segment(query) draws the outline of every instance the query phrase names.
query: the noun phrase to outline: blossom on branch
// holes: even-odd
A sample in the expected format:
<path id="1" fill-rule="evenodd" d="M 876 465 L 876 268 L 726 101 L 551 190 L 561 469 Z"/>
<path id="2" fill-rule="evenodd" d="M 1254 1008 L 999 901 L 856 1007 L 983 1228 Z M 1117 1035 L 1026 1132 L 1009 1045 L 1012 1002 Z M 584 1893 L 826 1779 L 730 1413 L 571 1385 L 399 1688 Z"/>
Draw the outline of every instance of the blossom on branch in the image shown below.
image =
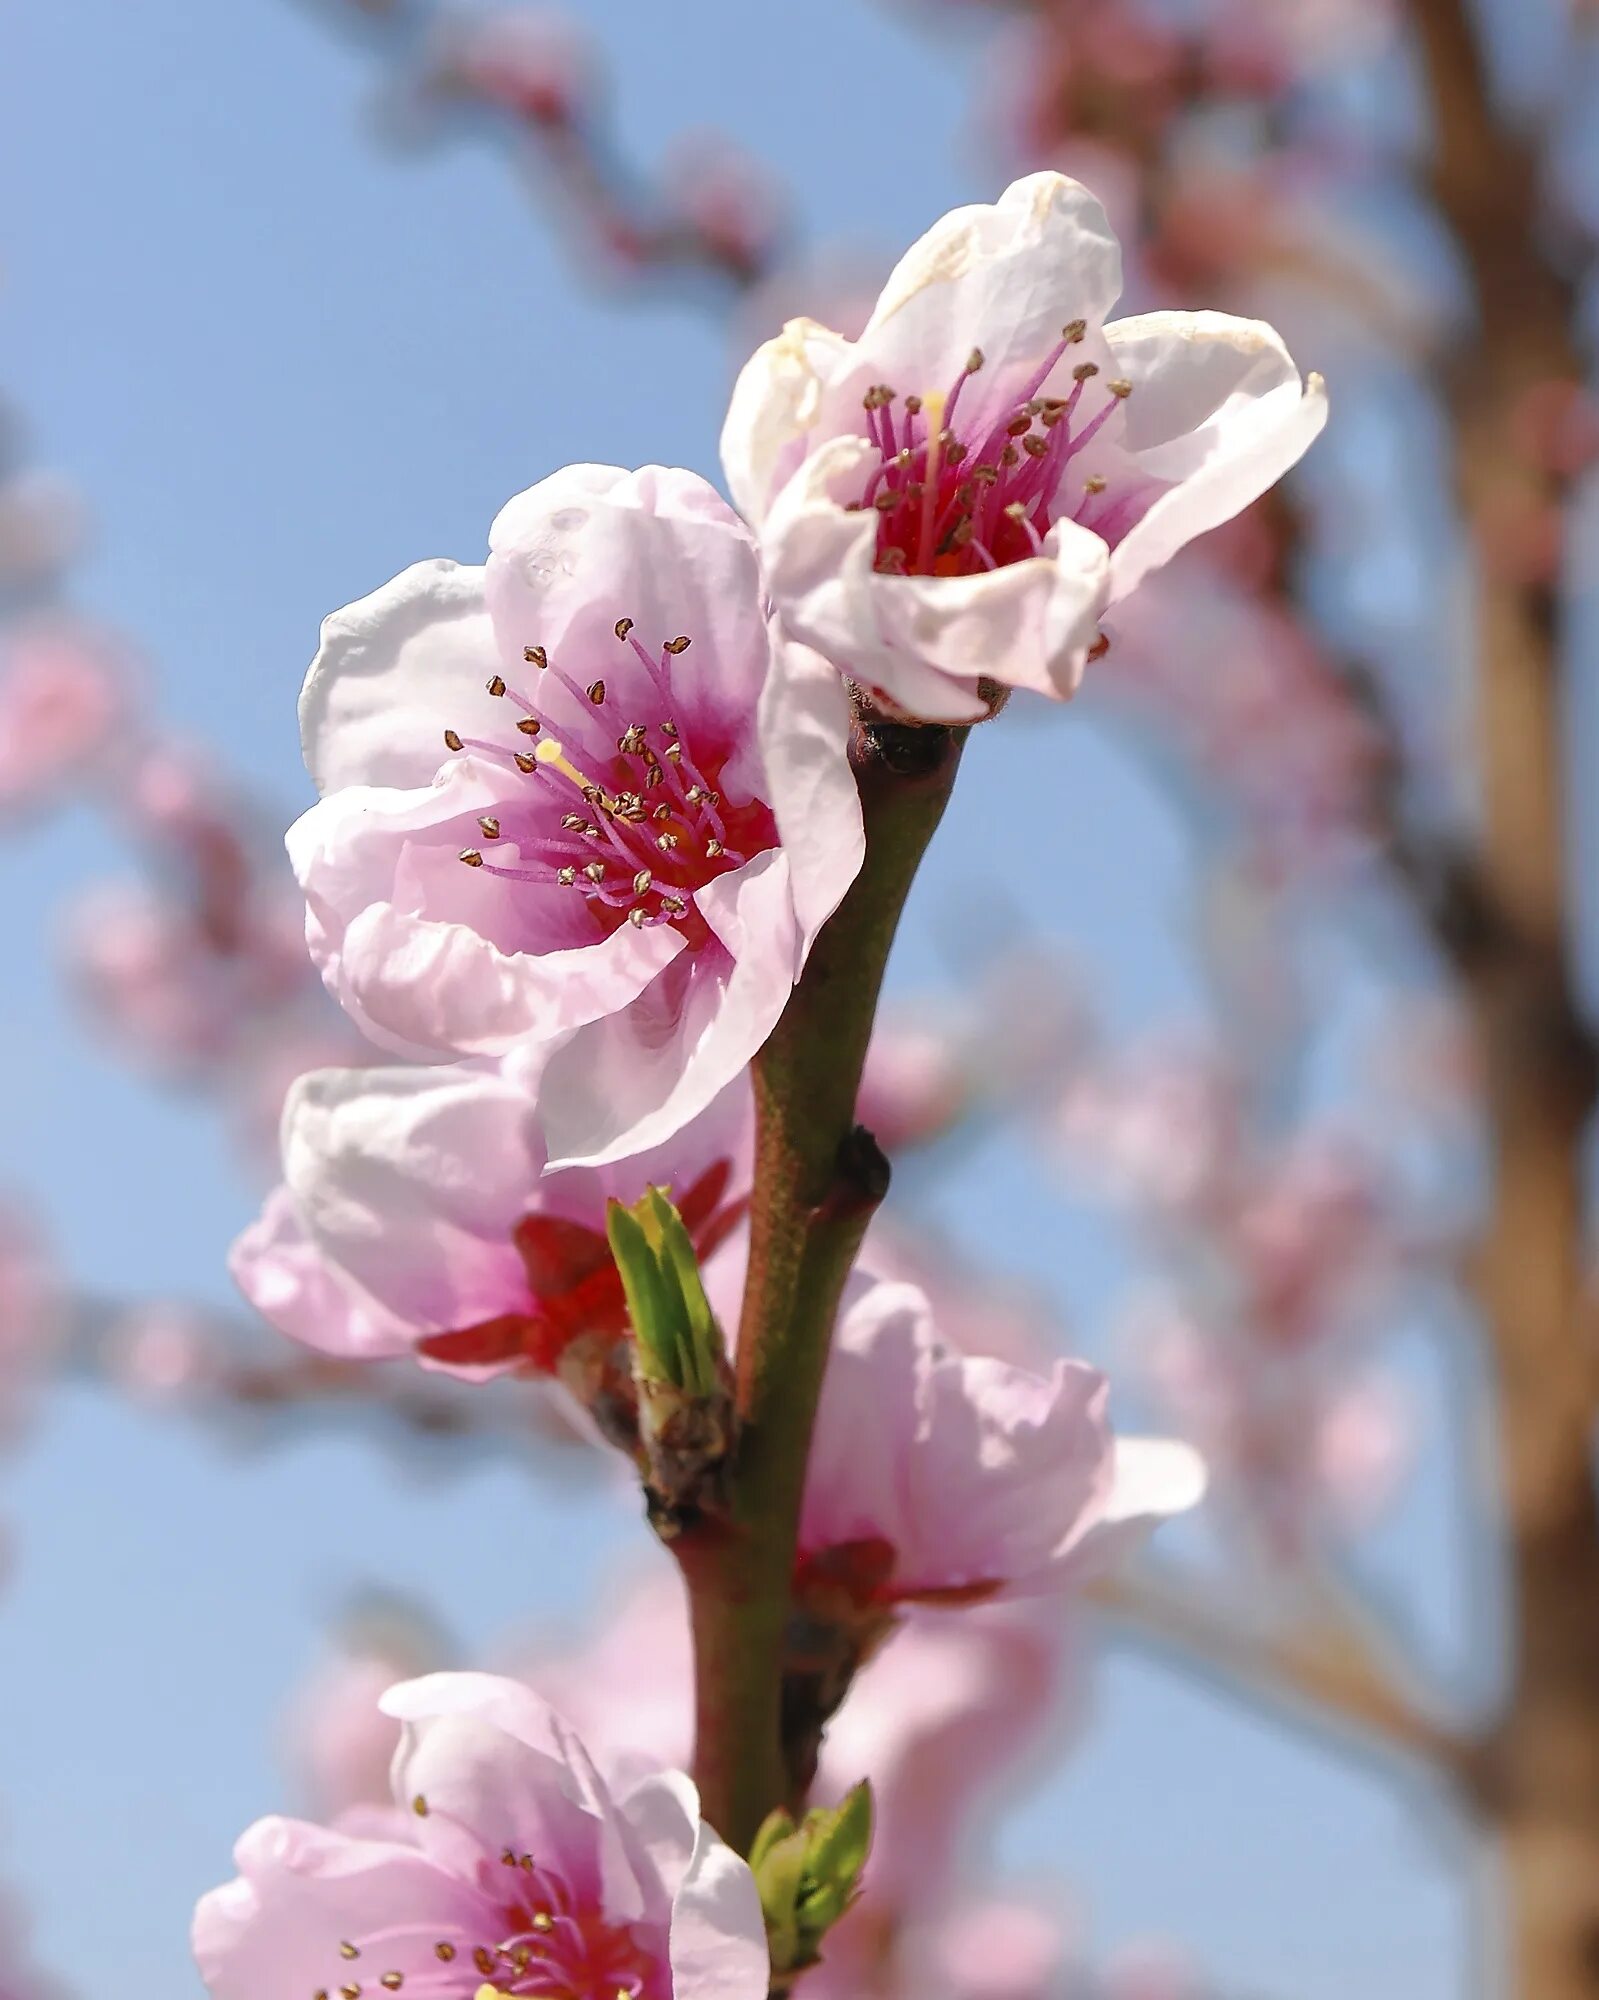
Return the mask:
<path id="1" fill-rule="evenodd" d="M 991 712 L 999 689 L 1022 686 L 1059 699 L 1075 692 L 1105 610 L 1192 539 L 1235 515 L 1293 466 L 1323 425 L 1326 404 L 1319 378 L 1304 382 L 1272 327 L 1218 313 L 1156 313 L 1104 324 L 1121 286 L 1121 251 L 1100 203 L 1081 185 L 1053 172 L 1020 179 L 995 204 L 954 210 L 900 260 L 856 342 L 801 318 L 757 351 L 737 381 L 721 441 L 729 490 L 758 533 L 779 618 L 893 712 L 955 723 Z"/>
<path id="2" fill-rule="evenodd" d="M 604 1164 L 667 1139 L 741 1072 L 774 1027 L 813 938 L 858 871 L 863 847 L 858 799 L 846 757 L 847 709 L 834 673 L 803 648 L 771 641 L 753 541 L 706 483 L 684 471 L 569 466 L 507 504 L 493 525 L 486 569 L 424 562 L 328 620 L 300 702 L 304 753 L 323 798 L 289 832 L 290 855 L 307 898 L 309 943 L 329 987 L 379 1044 L 413 1059 L 500 1053 L 526 1039 L 552 1051 L 541 1081 L 542 1114 L 555 1161 Z"/>
<path id="3" fill-rule="evenodd" d="M 497 1062 L 314 1072 L 292 1087 L 282 1124 L 283 1183 L 233 1248 L 232 1273 L 251 1302 L 282 1331 L 322 1352 L 347 1360 L 414 1354 L 422 1363 L 478 1380 L 509 1371 L 559 1378 L 597 1416 L 620 1415 L 633 1394 L 623 1288 L 606 1237 L 607 1201 L 633 1201 L 649 1184 L 670 1188 L 703 1260 L 711 1259 L 742 1214 L 751 1169 L 748 1086 L 740 1081 L 664 1146 L 604 1168 L 575 1167 L 545 1173 L 537 1060 L 524 1051 Z"/>
<path id="4" fill-rule="evenodd" d="M 1101 1569 L 1158 1519 L 1193 1507 L 1204 1492 L 1204 1469 L 1196 1453 L 1171 1440 L 1115 1439 L 1105 1417 L 1108 1383 L 1082 1362 L 1060 1360 L 1047 1376 L 993 1358 L 960 1356 L 939 1340 L 926 1297 L 912 1285 L 877 1281 L 860 1286 L 841 1314 L 820 1402 L 802 1512 L 797 1594 L 825 1617 L 892 1612 L 906 1603 L 955 1605 L 1070 1588 Z"/>
<path id="5" fill-rule="evenodd" d="M 483 1674 L 438 1674 L 391 1688 L 382 1707 L 404 1725 L 391 1780 L 409 1837 L 366 1839 L 279 1816 L 258 1821 L 237 1844 L 238 1878 L 201 1899 L 192 1929 L 196 1959 L 214 2000 L 278 2000 L 278 1996 L 424 1995 L 429 2000 L 469 2000 L 486 1982 L 502 1993 L 579 2000 L 764 2000 L 770 1969 L 759 1902 L 749 1869 L 700 1818 L 698 1796 L 686 1776 L 660 1769 L 609 1785 L 567 1725 L 529 1689 Z"/>

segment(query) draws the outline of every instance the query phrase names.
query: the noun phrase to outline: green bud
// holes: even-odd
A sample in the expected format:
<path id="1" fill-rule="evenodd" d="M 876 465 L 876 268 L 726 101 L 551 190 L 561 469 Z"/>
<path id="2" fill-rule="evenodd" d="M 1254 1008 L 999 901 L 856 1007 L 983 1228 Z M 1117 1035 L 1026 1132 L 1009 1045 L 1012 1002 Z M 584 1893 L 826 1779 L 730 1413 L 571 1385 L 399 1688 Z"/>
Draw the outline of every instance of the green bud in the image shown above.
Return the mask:
<path id="1" fill-rule="evenodd" d="M 636 1340 L 640 1380 L 699 1396 L 712 1396 L 720 1390 L 723 1359 L 721 1336 L 700 1279 L 694 1245 L 676 1209 L 661 1189 L 652 1186 L 629 1208 L 612 1198 L 607 1209 L 607 1235 L 619 1271 Z"/>
<path id="2" fill-rule="evenodd" d="M 788 1813 L 779 1810 L 767 1817 L 748 1856 L 761 1898 L 775 1974 L 797 1972 L 817 1962 L 824 1937 L 855 1899 L 873 1835 L 870 1786 L 863 1781 L 835 1808 L 812 1808 L 798 1827 Z"/>

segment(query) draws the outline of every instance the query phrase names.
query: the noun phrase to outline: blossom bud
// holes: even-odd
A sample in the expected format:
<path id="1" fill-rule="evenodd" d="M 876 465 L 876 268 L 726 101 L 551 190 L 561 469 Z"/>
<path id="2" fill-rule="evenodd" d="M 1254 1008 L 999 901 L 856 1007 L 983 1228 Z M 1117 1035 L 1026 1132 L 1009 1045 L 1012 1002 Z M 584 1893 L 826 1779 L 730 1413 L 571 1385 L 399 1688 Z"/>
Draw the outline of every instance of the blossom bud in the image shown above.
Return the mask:
<path id="1" fill-rule="evenodd" d="M 780 1809 L 767 1816 L 749 1853 L 766 1922 L 774 1976 L 798 1972 L 818 1962 L 822 1938 L 854 1902 L 871 1843 L 874 1814 L 870 1786 L 864 1781 L 856 1785 L 836 1808 L 813 1808 L 797 1827 L 791 1815 Z"/>

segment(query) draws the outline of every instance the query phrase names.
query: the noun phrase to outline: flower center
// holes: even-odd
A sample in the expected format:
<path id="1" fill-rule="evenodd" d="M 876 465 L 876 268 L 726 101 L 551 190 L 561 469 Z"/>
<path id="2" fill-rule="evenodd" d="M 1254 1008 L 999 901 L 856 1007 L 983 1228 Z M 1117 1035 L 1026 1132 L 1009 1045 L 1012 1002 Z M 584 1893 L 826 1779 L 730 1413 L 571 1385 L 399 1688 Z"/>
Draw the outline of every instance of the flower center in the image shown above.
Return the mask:
<path id="1" fill-rule="evenodd" d="M 994 569 L 1038 554 L 1055 519 L 1083 520 L 1107 486 L 1103 475 L 1088 475 L 1071 506 L 1061 505 L 1069 467 L 1131 392 L 1132 383 L 1116 378 L 1105 383 L 1103 401 L 1091 386 L 1100 373 L 1097 363 L 1082 362 L 1072 370 L 1072 387 L 1064 397 L 1039 394 L 1057 366 L 1086 337 L 1086 321 L 1076 320 L 1063 327 L 1060 340 L 1015 397 L 998 411 L 964 417 L 960 405 L 964 385 L 985 366 L 981 350 L 974 349 L 948 394 L 899 396 L 888 384 L 875 385 L 863 397 L 866 435 L 881 455 L 852 511 L 875 510 L 878 516 L 876 571 L 889 575 L 959 576 Z"/>
<path id="2" fill-rule="evenodd" d="M 580 684 L 553 663 L 541 645 L 525 648 L 526 663 L 564 688 L 577 706 L 575 719 L 557 737 L 538 705 L 496 673 L 487 690 L 522 711 L 516 727 L 527 743 L 518 749 L 445 731 L 446 748 L 473 751 L 513 766 L 527 782 L 526 797 L 478 823 L 483 843 L 461 850 L 460 862 L 508 880 L 562 885 L 584 900 L 605 936 L 626 922 L 640 928 L 672 923 L 695 946 L 710 934 L 694 900 L 699 889 L 776 843 L 775 821 L 764 801 L 728 802 L 719 787 L 731 748 L 714 742 L 692 743 L 676 718 L 669 662 L 690 647 L 688 636 L 670 638 L 654 656 L 633 636 L 631 620 L 623 618 L 614 629 L 629 651 L 624 674 Z"/>
<path id="3" fill-rule="evenodd" d="M 561 1878 L 507 1844 L 495 1865 L 486 1854 L 483 1862 L 484 1918 L 476 1930 L 411 1922 L 337 1943 L 341 1972 L 339 1983 L 316 1990 L 309 2000 L 381 2000 L 384 1994 L 421 1996 L 421 2000 L 472 2000 L 485 1982 L 506 1996 L 538 1996 L 538 2000 L 668 2000 L 670 1985 L 664 1937 L 657 1926 L 612 1924 L 599 1911 L 582 1906 Z M 429 1807 L 419 1798 L 415 1809 L 425 1818 Z"/>

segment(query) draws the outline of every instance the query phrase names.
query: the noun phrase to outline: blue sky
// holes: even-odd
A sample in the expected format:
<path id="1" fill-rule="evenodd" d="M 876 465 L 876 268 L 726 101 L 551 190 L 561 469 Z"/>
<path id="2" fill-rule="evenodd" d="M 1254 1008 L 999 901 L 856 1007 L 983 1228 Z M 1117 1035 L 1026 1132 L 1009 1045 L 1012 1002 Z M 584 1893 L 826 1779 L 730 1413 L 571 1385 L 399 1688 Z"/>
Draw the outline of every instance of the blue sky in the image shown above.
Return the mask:
<path id="1" fill-rule="evenodd" d="M 0 249 L 0 380 L 30 418 L 39 455 L 83 485 L 100 520 L 80 595 L 137 639 L 160 712 L 293 814 L 305 801 L 293 701 L 321 616 L 424 554 L 476 559 L 500 502 L 564 460 L 675 461 L 710 473 L 733 352 L 715 313 L 586 288 L 500 158 L 469 144 L 395 157 L 372 143 L 374 68 L 359 43 L 295 1 L 74 0 L 27 11 L 0 92 L 15 204 Z M 329 1427 L 252 1451 L 80 1385 L 59 1390 L 24 1455 L 0 1468 L 0 1516 L 14 1526 L 16 1568 L 0 1604 L 0 1869 L 32 1902 L 39 1955 L 82 1991 L 158 2000 L 195 1990 L 184 1937 L 194 1895 L 227 1872 L 232 1835 L 285 1796 L 271 1736 L 284 1695 L 315 1656 L 320 1625 L 352 1592 L 377 1579 L 427 1596 L 471 1648 L 529 1620 L 572 1621 L 641 1536 L 634 1508 L 603 1484 L 456 1457 L 444 1465 Z M 1106 1663 L 1099 1733 L 1027 1798 L 1003 1837 L 1006 1855 L 1031 1876 L 1063 1870 L 1096 1942 L 1170 1937 L 1232 1993 L 1444 2000 L 1472 1946 L 1456 1881 L 1425 1828 L 1377 1784 L 1216 1698 L 1133 1658 Z M 715 123 L 759 150 L 794 188 L 804 232 L 885 257 L 945 208 L 996 186 L 968 124 L 977 42 L 853 0 L 810 0 L 802 16 L 718 0 L 676 7 L 603 0 L 592 24 L 618 57 L 618 119 L 629 144 L 652 156 L 676 130 Z M 228 1300 L 223 1254 L 260 1195 L 205 1108 L 157 1095 L 96 1046 L 62 999 L 50 959 L 63 897 L 121 865 L 92 816 L 78 812 L 0 844 L 10 949 L 0 1178 L 29 1188 L 76 1279 L 99 1292 Z M 911 911 L 892 977 L 902 992 L 952 980 L 976 909 L 999 891 L 1095 965 L 1100 1001 L 1129 1030 L 1201 1005 L 1184 938 L 1200 888 L 1186 834 L 1143 770 L 1084 704 L 1062 716 L 1017 713 L 979 741 Z M 990 1256 L 1045 1279 L 1091 1350 L 1130 1263 L 1102 1221 L 1064 1209 L 1009 1150 L 993 1146 L 934 1197 L 943 1224 Z M 1424 1479 L 1375 1557 L 1391 1577 L 1425 1567 L 1437 1581 L 1411 1603 L 1441 1645 L 1459 1620 L 1448 1483 Z M 1334 939 L 1322 964 L 1337 1005 L 1359 1009 L 1358 951 Z M 1434 1406 L 1449 1386 L 1419 1329 L 1408 1372 Z"/>

